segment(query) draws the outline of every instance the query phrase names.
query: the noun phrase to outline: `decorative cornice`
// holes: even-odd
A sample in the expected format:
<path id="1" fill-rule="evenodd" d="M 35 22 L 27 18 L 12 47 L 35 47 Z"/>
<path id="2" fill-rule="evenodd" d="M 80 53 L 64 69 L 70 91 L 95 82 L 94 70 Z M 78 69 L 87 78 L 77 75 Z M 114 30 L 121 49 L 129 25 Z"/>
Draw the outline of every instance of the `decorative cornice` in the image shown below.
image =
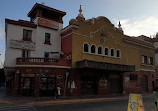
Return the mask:
<path id="1" fill-rule="evenodd" d="M 124 39 L 123 38 L 124 42 L 136 45 L 147 48 L 151 49 L 155 49 L 153 48 L 155 47 L 150 45 L 152 44 L 148 45 L 144 43 L 144 44 L 139 42 L 139 41 L 132 40 L 128 39 Z"/>

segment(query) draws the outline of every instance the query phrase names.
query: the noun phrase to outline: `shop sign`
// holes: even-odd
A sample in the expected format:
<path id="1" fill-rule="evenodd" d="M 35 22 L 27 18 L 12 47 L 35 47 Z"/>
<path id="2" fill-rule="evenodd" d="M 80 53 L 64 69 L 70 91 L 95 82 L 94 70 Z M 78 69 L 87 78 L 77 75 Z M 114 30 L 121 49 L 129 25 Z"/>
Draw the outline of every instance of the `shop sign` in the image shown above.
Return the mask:
<path id="1" fill-rule="evenodd" d="M 58 80 L 59 79 L 62 79 L 64 77 L 61 75 L 57 75 Z"/>
<path id="2" fill-rule="evenodd" d="M 35 77 L 35 74 L 21 74 L 21 77 Z"/>
<path id="3" fill-rule="evenodd" d="M 144 107 L 141 94 L 130 94 L 128 103 L 128 107 L 127 111 L 144 111 Z"/>
<path id="4" fill-rule="evenodd" d="M 58 30 L 59 28 L 59 23 L 54 21 L 45 19 L 43 18 L 39 18 L 38 23 L 38 25 L 46 27 L 51 28 Z"/>
<path id="5" fill-rule="evenodd" d="M 26 41 L 12 40 L 11 38 L 10 43 L 10 48 L 21 49 L 34 50 L 35 50 L 35 43 L 34 42 Z"/>
<path id="6" fill-rule="evenodd" d="M 108 85 L 108 83 L 106 79 L 102 78 L 101 78 L 99 82 L 100 87 L 101 86 L 103 86 L 107 87 Z"/>
<path id="7" fill-rule="evenodd" d="M 127 82 L 131 79 L 129 77 L 125 77 L 125 82 Z"/>

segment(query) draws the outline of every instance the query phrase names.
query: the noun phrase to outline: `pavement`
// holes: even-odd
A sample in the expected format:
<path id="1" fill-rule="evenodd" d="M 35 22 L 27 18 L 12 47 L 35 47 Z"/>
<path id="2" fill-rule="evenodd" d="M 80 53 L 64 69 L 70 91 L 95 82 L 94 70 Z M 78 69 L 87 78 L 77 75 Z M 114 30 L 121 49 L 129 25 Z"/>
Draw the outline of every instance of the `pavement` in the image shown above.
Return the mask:
<path id="1" fill-rule="evenodd" d="M 11 91 L 5 87 L 1 87 L 0 90 L 0 103 L 3 104 L 28 104 L 32 105 L 49 104 L 58 104 L 71 103 L 82 102 L 86 102 L 103 101 L 108 101 L 121 100 L 125 99 L 123 100 L 128 100 L 129 96 L 130 95 L 121 96 L 121 95 L 119 96 L 117 95 L 113 96 L 115 95 L 107 96 L 88 96 L 72 97 L 61 97 L 57 99 L 56 99 L 53 97 L 37 97 L 39 98 L 31 97 L 26 97 L 18 96 L 16 97 L 11 95 Z M 153 96 L 152 93 L 146 93 L 141 95 L 143 96 L 141 97 L 151 97 Z"/>

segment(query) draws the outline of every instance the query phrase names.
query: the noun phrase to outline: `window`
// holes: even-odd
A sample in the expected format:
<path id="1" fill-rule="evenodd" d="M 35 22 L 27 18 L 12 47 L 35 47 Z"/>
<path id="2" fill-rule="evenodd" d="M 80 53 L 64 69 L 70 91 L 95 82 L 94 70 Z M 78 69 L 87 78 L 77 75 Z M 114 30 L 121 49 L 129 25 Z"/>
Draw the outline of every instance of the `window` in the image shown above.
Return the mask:
<path id="1" fill-rule="evenodd" d="M 149 65 L 153 65 L 153 57 L 149 57 L 148 59 L 148 63 Z"/>
<path id="2" fill-rule="evenodd" d="M 142 55 L 142 62 L 143 64 L 147 64 L 147 56 Z"/>
<path id="3" fill-rule="evenodd" d="M 97 46 L 93 45 L 91 47 L 91 53 L 95 53 L 96 51 L 96 47 Z"/>
<path id="4" fill-rule="evenodd" d="M 114 49 L 111 49 L 111 56 L 114 56 Z"/>
<path id="5" fill-rule="evenodd" d="M 23 29 L 23 40 L 30 41 L 31 41 L 32 34 L 32 30 L 29 30 Z"/>
<path id="6" fill-rule="evenodd" d="M 44 58 L 49 58 L 49 52 L 45 52 L 44 54 Z"/>
<path id="7" fill-rule="evenodd" d="M 116 53 L 116 57 L 120 57 L 120 50 L 117 50 Z"/>
<path id="8" fill-rule="evenodd" d="M 132 81 L 136 81 L 137 79 L 137 75 L 135 74 L 130 74 L 130 80 Z"/>
<path id="9" fill-rule="evenodd" d="M 45 33 L 45 44 L 50 44 L 50 33 Z"/>
<path id="10" fill-rule="evenodd" d="M 84 45 L 84 52 L 89 52 L 89 46 L 86 42 Z"/>
<path id="11" fill-rule="evenodd" d="M 100 45 L 98 48 L 98 54 L 102 54 L 102 47 Z"/>
<path id="12" fill-rule="evenodd" d="M 28 50 L 22 50 L 22 57 L 30 57 L 30 51 Z"/>
<path id="13" fill-rule="evenodd" d="M 108 55 L 108 48 L 105 48 L 105 55 Z"/>

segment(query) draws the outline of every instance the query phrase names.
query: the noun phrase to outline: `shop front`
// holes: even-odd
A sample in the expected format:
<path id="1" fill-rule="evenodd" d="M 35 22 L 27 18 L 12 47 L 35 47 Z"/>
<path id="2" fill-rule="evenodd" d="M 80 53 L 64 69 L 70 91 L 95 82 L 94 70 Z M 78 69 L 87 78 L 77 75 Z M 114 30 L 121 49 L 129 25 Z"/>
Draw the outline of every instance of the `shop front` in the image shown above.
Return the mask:
<path id="1" fill-rule="evenodd" d="M 80 89 L 81 95 L 116 95 L 121 94 L 124 88 L 123 81 L 123 76 L 124 72 L 134 71 L 135 69 L 135 67 L 133 66 L 117 64 L 106 63 L 104 62 L 99 62 L 87 60 L 83 60 L 76 63 L 77 69 L 80 76 Z"/>
<path id="2" fill-rule="evenodd" d="M 16 73 L 15 74 L 14 88 L 13 89 L 14 95 L 30 96 L 39 97 L 44 97 L 48 96 L 51 97 L 55 96 L 55 92 L 58 85 L 61 89 L 61 95 L 64 95 L 65 81 L 65 77 L 66 73 L 69 73 L 69 69 L 50 68 L 35 68 L 29 67 L 31 68 L 18 68 Z"/>

